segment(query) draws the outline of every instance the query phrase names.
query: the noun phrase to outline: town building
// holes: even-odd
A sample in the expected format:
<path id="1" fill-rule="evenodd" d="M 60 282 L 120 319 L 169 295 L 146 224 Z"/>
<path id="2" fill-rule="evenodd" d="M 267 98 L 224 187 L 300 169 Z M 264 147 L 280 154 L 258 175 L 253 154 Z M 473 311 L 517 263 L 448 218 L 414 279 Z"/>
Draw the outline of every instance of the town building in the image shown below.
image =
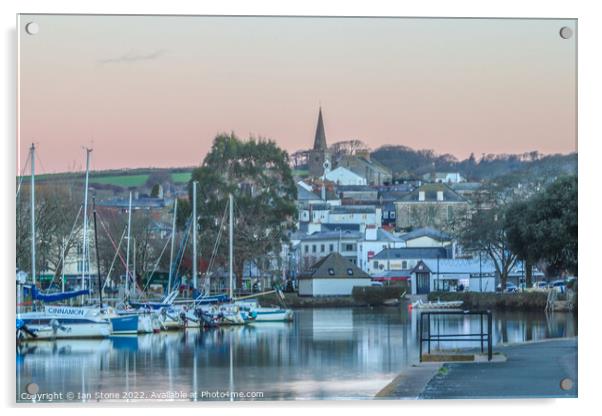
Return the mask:
<path id="1" fill-rule="evenodd" d="M 355 204 L 378 203 L 378 189 L 365 185 L 341 185 L 337 186 L 335 191 L 344 204 L 352 205 Z"/>
<path id="2" fill-rule="evenodd" d="M 446 231 L 452 230 L 457 222 L 466 217 L 469 213 L 470 205 L 467 199 L 455 192 L 448 186 L 444 184 L 424 184 L 400 200 L 395 202 L 396 210 L 396 229 L 408 229 L 416 227 L 430 227 Z"/>
<path id="3" fill-rule="evenodd" d="M 300 296 L 351 296 L 353 287 L 360 286 L 371 286 L 371 280 L 370 276 L 338 253 L 333 252 L 310 266 L 310 268 L 299 276 L 299 287 L 298 292 Z"/>
<path id="4" fill-rule="evenodd" d="M 453 243 L 453 239 L 449 234 L 429 227 L 422 227 L 400 235 L 399 238 L 404 241 L 407 247 L 442 247 L 451 246 Z"/>
<path id="5" fill-rule="evenodd" d="M 346 156 L 337 162 L 337 166 L 342 166 L 367 179 L 366 180 L 368 185 L 378 186 L 392 183 L 392 171 L 378 162 L 371 159 L 369 152 L 366 151 L 355 155 Z"/>
<path id="6" fill-rule="evenodd" d="M 330 231 L 318 232 L 301 237 L 298 247 L 300 251 L 298 258 L 300 263 L 299 270 L 304 271 L 308 270 L 311 266 L 322 258 L 334 252 L 338 253 L 352 264 L 357 264 L 357 244 L 363 237 L 363 233 L 356 231 L 346 231 L 341 230 L 337 231 Z"/>
<path id="7" fill-rule="evenodd" d="M 419 261 L 427 259 L 446 259 L 451 257 L 451 250 L 446 247 L 405 247 L 401 248 L 387 248 L 382 250 L 372 257 L 367 266 L 366 271 L 371 275 L 393 270 L 409 272 L 417 265 Z"/>
<path id="8" fill-rule="evenodd" d="M 499 276 L 493 263 L 489 258 L 463 259 L 424 259 L 417 263 L 411 272 L 411 294 L 425 294 L 435 291 L 453 291 L 494 292 L 499 282 Z M 522 262 L 518 261 L 510 271 L 508 280 L 518 284 L 525 274 Z M 539 278 L 544 275 L 539 270 L 533 269 L 533 278 Z"/>
<path id="9" fill-rule="evenodd" d="M 430 182 L 439 183 L 454 184 L 464 182 L 465 178 L 458 172 L 434 172 L 423 175 L 423 180 Z"/>
<path id="10" fill-rule="evenodd" d="M 364 177 L 353 172 L 352 171 L 341 166 L 339 166 L 333 170 L 327 171 L 324 176 L 325 179 L 333 182 L 338 185 L 366 185 L 367 181 Z"/>
<path id="11" fill-rule="evenodd" d="M 402 240 L 391 233 L 379 227 L 373 225 L 365 228 L 364 238 L 358 242 L 357 264 L 362 270 L 367 271 L 370 262 L 380 251 L 390 248 L 400 248 L 405 247 L 406 243 Z"/>

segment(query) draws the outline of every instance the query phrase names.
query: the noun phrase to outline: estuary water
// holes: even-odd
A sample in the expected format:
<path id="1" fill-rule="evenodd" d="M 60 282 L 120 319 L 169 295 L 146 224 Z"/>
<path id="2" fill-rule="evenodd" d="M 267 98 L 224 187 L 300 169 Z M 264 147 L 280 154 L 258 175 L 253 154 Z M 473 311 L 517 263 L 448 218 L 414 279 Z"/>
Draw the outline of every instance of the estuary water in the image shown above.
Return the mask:
<path id="1" fill-rule="evenodd" d="M 18 346 L 16 356 L 17 402 L 70 402 L 174 400 L 178 401 L 239 400 L 370 399 L 404 369 L 418 361 L 418 312 L 395 307 L 366 308 L 298 309 L 293 323 L 259 323 L 243 326 L 201 330 L 197 329 L 135 336 L 122 336 L 99 340 L 63 340 L 43 342 L 32 342 Z M 577 315 L 565 313 L 536 313 L 498 312 L 493 315 L 493 344 L 509 343 L 577 335 Z M 455 316 L 433 322 L 433 328 L 442 333 L 471 333 L 479 331 L 479 317 Z M 449 343 L 444 345 L 432 344 L 432 348 L 475 348 L 477 343 Z"/>

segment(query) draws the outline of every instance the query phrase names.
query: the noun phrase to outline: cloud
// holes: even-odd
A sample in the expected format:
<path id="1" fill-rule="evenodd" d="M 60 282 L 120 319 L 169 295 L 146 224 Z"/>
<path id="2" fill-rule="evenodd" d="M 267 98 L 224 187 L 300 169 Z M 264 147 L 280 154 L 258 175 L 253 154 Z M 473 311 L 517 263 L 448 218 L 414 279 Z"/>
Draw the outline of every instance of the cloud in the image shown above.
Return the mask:
<path id="1" fill-rule="evenodd" d="M 148 61 L 157 59 L 164 55 L 166 51 L 161 49 L 153 52 L 147 53 L 137 53 L 133 51 L 128 52 L 121 56 L 113 58 L 102 59 L 97 62 L 100 64 L 125 63 L 131 63 L 143 61 Z"/>

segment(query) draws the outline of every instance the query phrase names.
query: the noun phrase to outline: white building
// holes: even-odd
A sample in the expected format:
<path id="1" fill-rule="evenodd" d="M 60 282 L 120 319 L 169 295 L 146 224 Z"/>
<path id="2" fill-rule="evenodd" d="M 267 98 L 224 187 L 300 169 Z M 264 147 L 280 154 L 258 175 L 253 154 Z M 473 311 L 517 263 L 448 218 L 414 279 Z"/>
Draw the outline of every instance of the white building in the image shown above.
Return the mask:
<path id="1" fill-rule="evenodd" d="M 419 262 L 411 272 L 411 294 L 424 294 L 434 291 L 457 291 L 462 289 L 477 292 L 495 292 L 499 278 L 495 266 L 491 260 L 484 258 L 477 258 L 473 259 L 425 259 Z M 517 262 L 509 273 L 509 280 L 519 280 L 524 274 L 522 262 Z M 534 277 L 543 275 L 539 270 L 533 270 Z"/>
<path id="2" fill-rule="evenodd" d="M 445 259 L 450 257 L 449 249 L 443 247 L 405 247 L 401 248 L 386 248 L 378 253 L 368 262 L 367 271 L 370 275 L 376 275 L 391 271 L 405 271 L 409 273 L 420 261 L 427 259 Z"/>
<path id="3" fill-rule="evenodd" d="M 405 242 L 391 233 L 375 226 L 368 226 L 365 230 L 363 239 L 358 242 L 357 265 L 364 271 L 368 272 L 369 268 L 369 264 L 373 257 L 380 252 L 388 248 L 401 248 L 406 246 Z"/>
<path id="4" fill-rule="evenodd" d="M 299 290 L 298 292 L 300 296 L 350 296 L 355 286 L 371 286 L 371 277 L 352 263 L 337 253 L 332 253 L 312 265 L 308 271 L 299 276 Z"/>
<path id="5" fill-rule="evenodd" d="M 338 185 L 366 185 L 367 183 L 366 178 L 363 177 L 355 173 L 350 170 L 343 167 L 337 167 L 335 170 L 329 171 L 325 173 L 325 179 L 335 183 Z"/>
<path id="6" fill-rule="evenodd" d="M 433 173 L 428 173 L 423 175 L 423 179 L 431 182 L 451 184 L 456 184 L 461 182 L 465 182 L 465 178 L 461 176 L 460 172 L 437 172 Z"/>
<path id="7" fill-rule="evenodd" d="M 299 256 L 300 266 L 300 270 L 307 270 L 316 262 L 332 253 L 338 253 L 353 264 L 357 264 L 357 242 L 363 238 L 363 234 L 356 231 L 341 231 L 332 231 L 320 232 L 305 236 L 301 240 L 298 246 L 300 250 Z"/>

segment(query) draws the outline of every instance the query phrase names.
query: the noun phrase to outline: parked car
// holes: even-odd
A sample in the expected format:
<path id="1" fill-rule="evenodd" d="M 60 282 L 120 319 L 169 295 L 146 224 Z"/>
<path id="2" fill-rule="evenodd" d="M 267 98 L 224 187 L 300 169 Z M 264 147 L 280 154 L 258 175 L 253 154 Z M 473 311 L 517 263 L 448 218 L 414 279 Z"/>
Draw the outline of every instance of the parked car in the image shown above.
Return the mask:
<path id="1" fill-rule="evenodd" d="M 514 283 L 508 282 L 506 283 L 506 287 L 504 291 L 506 293 L 514 293 L 519 291 L 517 286 Z M 501 288 L 501 284 L 498 284 L 497 289 L 498 292 L 502 291 Z"/>
<path id="2" fill-rule="evenodd" d="M 550 288 L 554 289 L 555 290 L 560 293 L 565 293 L 566 289 L 566 282 L 563 280 L 555 280 L 557 281 L 552 281 L 550 284 Z"/>
<path id="3" fill-rule="evenodd" d="M 371 281 L 371 286 L 376 287 L 382 287 L 383 285 L 383 283 L 378 281 Z"/>
<path id="4" fill-rule="evenodd" d="M 536 282 L 533 284 L 533 288 L 541 289 L 545 289 L 549 287 L 548 284 L 548 282 L 544 281 L 538 281 L 540 282 Z"/>

